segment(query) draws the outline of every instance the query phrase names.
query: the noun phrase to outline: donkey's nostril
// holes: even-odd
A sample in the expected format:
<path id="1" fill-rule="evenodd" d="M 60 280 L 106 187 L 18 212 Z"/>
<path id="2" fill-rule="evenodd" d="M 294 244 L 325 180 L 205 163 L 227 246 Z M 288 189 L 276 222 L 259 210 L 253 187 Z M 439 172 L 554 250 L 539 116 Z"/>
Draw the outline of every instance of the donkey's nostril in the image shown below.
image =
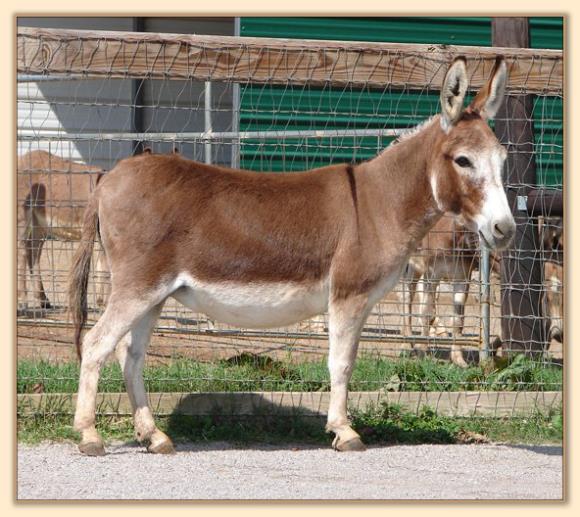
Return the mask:
<path id="1" fill-rule="evenodd" d="M 495 238 L 502 241 L 510 241 L 515 233 L 515 222 L 508 219 L 503 219 L 505 220 L 500 220 L 494 223 L 492 227 L 492 233 Z"/>

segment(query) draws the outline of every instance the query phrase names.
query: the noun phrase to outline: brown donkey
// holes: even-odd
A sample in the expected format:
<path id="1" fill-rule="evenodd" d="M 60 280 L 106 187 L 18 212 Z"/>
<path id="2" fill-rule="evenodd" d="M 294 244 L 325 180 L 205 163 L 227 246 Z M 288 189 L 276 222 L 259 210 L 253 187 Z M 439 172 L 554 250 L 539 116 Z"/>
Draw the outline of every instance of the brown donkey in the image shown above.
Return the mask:
<path id="1" fill-rule="evenodd" d="M 328 310 L 330 351 L 328 362 L 331 384 L 327 429 L 336 435 L 332 445 L 339 450 L 361 450 L 365 447 L 347 419 L 347 387 L 354 366 L 360 331 L 371 308 L 397 283 L 412 251 L 445 212 L 460 214 L 491 248 L 502 248 L 510 242 L 516 227 L 502 186 L 501 175 L 506 153 L 487 124 L 501 104 L 507 75 L 505 62 L 498 58 L 490 80 L 465 111 L 462 106 L 468 83 L 464 58 L 455 59 L 445 77 L 441 93 L 442 111 L 371 160 L 357 165 L 334 165 L 302 173 L 268 174 L 234 170 L 197 163 L 178 156 L 148 155 L 123 159 L 100 183 L 86 208 L 81 245 L 74 260 L 70 289 L 71 308 L 76 328 L 77 347 L 86 316 L 86 287 L 93 242 L 98 224 L 112 275 L 111 293 L 104 314 L 83 339 L 79 389 L 74 426 L 82 435 L 80 451 L 92 455 L 104 454 L 104 445 L 94 425 L 99 370 L 106 359 L 116 349 L 133 407 L 136 436 L 152 452 L 173 452 L 171 440 L 156 427 L 147 400 L 142 374 L 146 347 L 165 300 L 170 296 L 217 321 L 248 327 L 273 327 L 291 324 Z"/>
<path id="2" fill-rule="evenodd" d="M 42 150 L 35 150 L 18 157 L 17 191 L 18 207 L 17 218 L 19 247 L 18 268 L 18 294 L 22 301 L 19 305 L 24 309 L 27 304 L 27 267 L 32 278 L 35 299 L 41 308 L 50 309 L 51 305 L 45 291 L 40 272 L 40 258 L 45 240 L 51 238 L 68 241 L 80 239 L 81 234 L 79 230 L 88 198 L 96 186 L 103 171 L 99 168 L 68 160 Z M 104 283 L 101 283 L 102 288 L 97 296 L 104 297 Z M 103 263 L 98 269 L 106 270 Z M 99 253 L 99 263 L 102 257 Z"/>

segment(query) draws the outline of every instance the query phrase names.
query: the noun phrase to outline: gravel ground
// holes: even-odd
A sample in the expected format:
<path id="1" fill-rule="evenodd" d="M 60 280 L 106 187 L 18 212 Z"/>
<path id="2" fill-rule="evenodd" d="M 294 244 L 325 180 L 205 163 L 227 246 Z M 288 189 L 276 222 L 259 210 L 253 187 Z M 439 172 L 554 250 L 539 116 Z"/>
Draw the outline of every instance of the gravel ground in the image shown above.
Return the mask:
<path id="1" fill-rule="evenodd" d="M 562 499 L 562 449 L 558 446 L 444 445 L 373 447 L 363 453 L 337 453 L 329 449 L 302 446 L 250 446 L 243 448 L 224 443 L 178 446 L 176 456 L 157 456 L 146 453 L 143 448 L 125 444 L 108 445 L 108 456 L 95 458 L 81 456 L 73 444 L 48 444 L 36 446 L 18 446 L 18 499 L 309 499 Z"/>

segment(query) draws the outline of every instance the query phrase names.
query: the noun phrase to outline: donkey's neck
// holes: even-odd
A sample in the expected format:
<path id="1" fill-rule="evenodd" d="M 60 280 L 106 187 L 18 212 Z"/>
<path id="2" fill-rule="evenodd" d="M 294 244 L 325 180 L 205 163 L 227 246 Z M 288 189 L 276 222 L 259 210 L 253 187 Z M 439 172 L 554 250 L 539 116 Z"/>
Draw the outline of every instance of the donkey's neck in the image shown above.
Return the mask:
<path id="1" fill-rule="evenodd" d="M 382 194 L 384 211 L 389 213 L 389 223 L 406 236 L 404 245 L 410 250 L 416 246 L 442 215 L 434 198 L 430 178 L 431 163 L 442 134 L 439 118 L 436 116 L 404 134 L 375 158 L 367 163 L 368 174 L 372 177 L 372 185 Z M 398 207 L 397 211 L 392 209 Z"/>

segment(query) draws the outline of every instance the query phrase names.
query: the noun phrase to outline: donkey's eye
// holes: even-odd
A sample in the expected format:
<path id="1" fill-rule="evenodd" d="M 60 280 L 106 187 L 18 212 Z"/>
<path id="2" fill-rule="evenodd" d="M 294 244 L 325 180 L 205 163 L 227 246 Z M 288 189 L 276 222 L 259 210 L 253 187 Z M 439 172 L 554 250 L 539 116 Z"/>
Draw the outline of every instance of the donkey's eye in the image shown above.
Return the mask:
<path id="1" fill-rule="evenodd" d="M 459 156 L 454 160 L 457 165 L 461 167 L 472 167 L 472 163 L 471 162 L 467 157 L 463 156 Z"/>

